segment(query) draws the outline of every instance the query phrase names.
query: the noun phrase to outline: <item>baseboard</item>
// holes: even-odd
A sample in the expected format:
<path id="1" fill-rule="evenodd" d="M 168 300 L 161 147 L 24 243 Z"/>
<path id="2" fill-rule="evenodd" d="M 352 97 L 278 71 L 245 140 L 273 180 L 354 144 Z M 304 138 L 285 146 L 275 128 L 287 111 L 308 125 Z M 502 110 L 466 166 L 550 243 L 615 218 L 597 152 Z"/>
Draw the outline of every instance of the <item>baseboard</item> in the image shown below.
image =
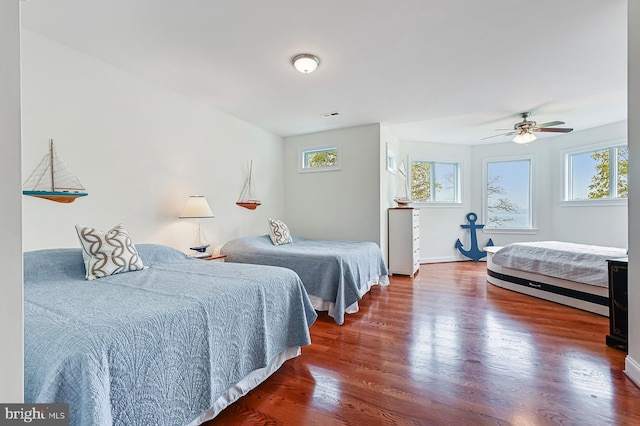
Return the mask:
<path id="1" fill-rule="evenodd" d="M 420 259 L 420 263 L 422 264 L 435 263 L 454 262 L 461 261 L 470 261 L 471 259 L 465 257 L 455 256 L 449 256 L 447 257 L 440 257 L 424 258 Z M 482 259 L 481 258 L 480 262 L 484 262 L 486 261 L 486 257 Z"/>
<path id="2" fill-rule="evenodd" d="M 637 362 L 628 355 L 625 358 L 625 374 L 640 388 L 640 363 Z"/>

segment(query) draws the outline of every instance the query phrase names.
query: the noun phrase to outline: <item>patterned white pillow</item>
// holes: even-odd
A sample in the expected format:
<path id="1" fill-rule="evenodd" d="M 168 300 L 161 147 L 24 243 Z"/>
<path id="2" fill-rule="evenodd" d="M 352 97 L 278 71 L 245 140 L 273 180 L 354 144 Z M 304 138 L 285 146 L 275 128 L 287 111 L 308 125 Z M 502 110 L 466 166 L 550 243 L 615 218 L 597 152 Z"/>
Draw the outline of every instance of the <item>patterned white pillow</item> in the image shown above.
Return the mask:
<path id="1" fill-rule="evenodd" d="M 94 228 L 77 225 L 75 227 L 81 244 L 83 256 L 85 262 L 86 276 L 86 280 L 91 280 L 125 272 L 147 269 L 143 264 L 137 250 L 123 224 L 120 224 L 106 232 L 101 231 Z"/>
<path id="2" fill-rule="evenodd" d="M 269 218 L 269 226 L 270 236 L 271 240 L 274 245 L 279 245 L 283 244 L 294 243 L 288 228 L 283 222 Z"/>

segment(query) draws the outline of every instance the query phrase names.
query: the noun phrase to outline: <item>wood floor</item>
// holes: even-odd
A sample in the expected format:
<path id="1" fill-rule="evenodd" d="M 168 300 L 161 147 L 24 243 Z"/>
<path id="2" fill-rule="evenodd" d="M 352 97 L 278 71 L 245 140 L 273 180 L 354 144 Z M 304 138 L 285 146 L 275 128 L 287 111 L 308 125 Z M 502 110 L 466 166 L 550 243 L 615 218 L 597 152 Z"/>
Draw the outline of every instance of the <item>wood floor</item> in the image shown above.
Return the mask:
<path id="1" fill-rule="evenodd" d="M 261 385 L 229 407 L 207 425 L 503 425 L 640 425 L 640 390 L 623 374 L 625 353 L 604 345 L 609 323 L 607 318 L 498 288 L 486 283 L 485 263 L 456 262 L 422 265 L 418 278 L 392 277 L 390 287 L 374 288 L 360 302 L 360 312 L 348 316 L 342 327 L 323 313 L 311 328 L 312 344 L 304 348 L 300 357 L 289 361 Z"/>

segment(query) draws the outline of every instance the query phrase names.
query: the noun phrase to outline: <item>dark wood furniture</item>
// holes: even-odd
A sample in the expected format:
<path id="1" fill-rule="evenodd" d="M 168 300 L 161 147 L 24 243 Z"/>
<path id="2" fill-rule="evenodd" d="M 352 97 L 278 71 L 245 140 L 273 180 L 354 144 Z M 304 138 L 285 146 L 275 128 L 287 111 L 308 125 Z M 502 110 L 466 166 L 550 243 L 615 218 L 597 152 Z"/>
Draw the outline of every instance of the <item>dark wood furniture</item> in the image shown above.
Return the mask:
<path id="1" fill-rule="evenodd" d="M 627 293 L 628 287 L 628 257 L 608 260 L 609 284 L 609 312 L 610 334 L 606 336 L 606 343 L 608 346 L 620 349 L 627 349 L 628 335 L 628 297 Z"/>

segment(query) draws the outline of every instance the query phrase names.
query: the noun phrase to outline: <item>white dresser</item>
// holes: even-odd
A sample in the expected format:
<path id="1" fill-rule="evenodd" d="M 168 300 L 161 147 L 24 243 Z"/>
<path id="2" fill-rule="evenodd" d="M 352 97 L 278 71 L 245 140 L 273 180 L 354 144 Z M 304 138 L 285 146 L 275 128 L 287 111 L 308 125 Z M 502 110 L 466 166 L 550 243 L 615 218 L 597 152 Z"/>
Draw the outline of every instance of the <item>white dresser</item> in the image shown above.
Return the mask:
<path id="1" fill-rule="evenodd" d="M 409 275 L 413 276 L 419 271 L 419 259 L 420 255 L 419 244 L 420 223 L 419 222 L 419 210 L 412 208 L 390 208 L 388 211 L 388 236 L 389 258 L 389 272 L 392 274 Z"/>

